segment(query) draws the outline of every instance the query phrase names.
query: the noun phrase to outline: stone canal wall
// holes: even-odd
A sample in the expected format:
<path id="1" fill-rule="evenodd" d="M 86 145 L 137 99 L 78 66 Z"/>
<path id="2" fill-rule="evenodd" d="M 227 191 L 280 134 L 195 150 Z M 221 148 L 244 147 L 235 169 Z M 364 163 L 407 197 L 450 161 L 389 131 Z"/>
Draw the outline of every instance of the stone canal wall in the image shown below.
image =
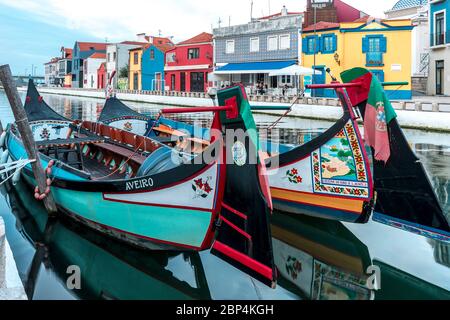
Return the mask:
<path id="1" fill-rule="evenodd" d="M 409 101 L 393 101 L 393 105 L 397 112 L 400 125 L 404 128 L 445 132 L 450 132 L 450 98 L 447 100 L 440 100 L 430 97 L 430 102 L 425 99 Z M 161 92 L 145 91 L 118 90 L 117 97 L 122 100 L 126 101 L 155 104 L 160 105 L 193 106 L 210 106 L 213 102 L 203 93 L 168 92 L 165 96 Z M 293 106 L 293 110 L 288 116 L 310 119 L 334 121 L 341 117 L 342 112 L 337 99 L 329 98 L 302 98 L 298 103 Z M 104 99 L 106 93 L 102 90 L 73 89 L 61 88 L 38 88 L 41 93 L 93 98 Z M 257 96 L 250 96 L 253 105 L 269 105 L 290 106 L 294 102 L 292 98 Z M 275 115 L 280 115 L 285 112 L 263 111 L 262 110 L 254 113 L 261 113 Z M 26 92 L 26 87 L 20 89 Z"/>
<path id="2" fill-rule="evenodd" d="M 0 300 L 26 300 L 27 298 L 20 278 L 17 269 L 16 264 L 5 234 L 5 226 L 2 217 L 0 217 Z"/>

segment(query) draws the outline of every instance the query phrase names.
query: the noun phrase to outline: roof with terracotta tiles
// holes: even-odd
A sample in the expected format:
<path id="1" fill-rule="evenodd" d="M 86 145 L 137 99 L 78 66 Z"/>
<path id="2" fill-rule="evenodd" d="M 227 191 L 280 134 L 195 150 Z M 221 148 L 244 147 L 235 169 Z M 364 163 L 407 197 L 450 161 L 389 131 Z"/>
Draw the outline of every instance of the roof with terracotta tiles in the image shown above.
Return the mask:
<path id="1" fill-rule="evenodd" d="M 192 38 L 179 43 L 177 44 L 180 45 L 184 45 L 201 43 L 205 43 L 212 42 L 213 40 L 213 35 L 209 33 L 204 32 Z"/>
<path id="2" fill-rule="evenodd" d="M 84 42 L 78 42 L 78 44 L 80 51 L 88 51 L 92 50 L 101 51 L 105 50 L 106 52 L 106 48 L 107 44 L 105 43 Z"/>
<path id="3" fill-rule="evenodd" d="M 106 54 L 102 53 L 94 53 L 90 56 L 89 57 L 89 58 L 96 59 L 106 59 Z"/>
<path id="4" fill-rule="evenodd" d="M 338 23 L 334 23 L 321 21 L 313 25 L 309 26 L 303 29 L 303 32 L 313 31 L 315 30 L 317 31 L 330 29 L 339 28 L 340 26 L 340 24 Z"/>

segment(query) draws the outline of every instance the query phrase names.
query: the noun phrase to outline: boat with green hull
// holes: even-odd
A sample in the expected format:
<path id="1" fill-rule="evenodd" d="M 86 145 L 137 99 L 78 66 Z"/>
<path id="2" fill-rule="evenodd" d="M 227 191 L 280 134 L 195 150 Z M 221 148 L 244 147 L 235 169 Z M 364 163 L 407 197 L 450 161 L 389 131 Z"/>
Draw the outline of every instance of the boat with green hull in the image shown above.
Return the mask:
<path id="1" fill-rule="evenodd" d="M 271 210 L 271 199 L 265 183 L 264 164 L 259 158 L 257 138 L 243 139 L 228 143 L 226 137 L 227 130 L 238 128 L 245 131 L 255 131 L 255 126 L 248 103 L 239 98 L 243 89 L 239 86 L 224 90 L 219 93 L 225 100 L 225 106 L 203 110 L 216 113 L 213 127 L 218 133 L 203 152 L 194 157 L 187 157 L 152 139 L 142 137 L 98 123 L 69 121 L 52 110 L 44 101 L 30 80 L 25 106 L 43 167 L 47 168 L 48 184 L 59 209 L 76 220 L 116 238 L 137 246 L 153 249 L 186 250 L 200 251 L 212 248 L 214 253 L 271 286 L 276 282 L 270 238 L 270 226 L 268 221 Z M 26 159 L 26 153 L 16 126 L 12 124 L 7 127 L 5 145 L 12 160 Z M 21 171 L 26 180 L 33 188 L 35 184 L 31 166 L 27 165 Z M 239 161 L 224 162 L 228 154 L 234 154 L 237 145 L 240 149 Z"/>

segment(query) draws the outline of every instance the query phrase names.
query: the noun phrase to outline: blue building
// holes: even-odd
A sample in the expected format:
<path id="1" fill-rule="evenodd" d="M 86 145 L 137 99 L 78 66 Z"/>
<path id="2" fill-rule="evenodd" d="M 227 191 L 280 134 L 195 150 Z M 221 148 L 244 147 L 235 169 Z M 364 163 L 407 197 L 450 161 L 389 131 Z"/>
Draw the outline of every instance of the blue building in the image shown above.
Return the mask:
<path id="1" fill-rule="evenodd" d="M 442 95 L 446 95 L 450 96 L 450 0 L 435 0 L 430 2 L 430 12 L 429 16 L 430 20 L 430 70 L 428 86 L 428 92 L 431 94 Z"/>
<path id="2" fill-rule="evenodd" d="M 106 48 L 107 44 L 105 43 L 78 42 L 76 42 L 73 49 L 72 58 L 72 88 L 84 88 L 83 78 L 84 80 L 84 60 L 91 56 L 92 54 L 97 53 L 102 53 L 106 54 Z"/>
<path id="3" fill-rule="evenodd" d="M 165 52 L 171 49 L 173 49 L 173 45 L 167 44 L 152 44 L 145 47 L 142 56 L 141 66 L 142 78 L 141 77 L 142 85 L 142 90 L 160 91 L 164 91 L 165 85 L 164 71 L 165 63 Z"/>

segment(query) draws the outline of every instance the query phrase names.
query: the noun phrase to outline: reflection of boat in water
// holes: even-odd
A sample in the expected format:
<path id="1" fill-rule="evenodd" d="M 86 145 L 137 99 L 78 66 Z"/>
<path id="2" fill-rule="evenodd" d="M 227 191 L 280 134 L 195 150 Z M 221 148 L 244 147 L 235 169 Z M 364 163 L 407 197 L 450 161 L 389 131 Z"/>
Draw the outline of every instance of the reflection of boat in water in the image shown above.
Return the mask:
<path id="1" fill-rule="evenodd" d="M 396 300 L 400 299 L 415 300 L 450 300 L 450 292 L 427 282 L 399 269 L 378 260 L 374 260 L 374 264 L 380 268 L 381 276 L 381 283 L 382 289 L 376 295 L 377 300 Z"/>
<path id="2" fill-rule="evenodd" d="M 45 208 L 34 200 L 26 187 L 22 184 L 18 184 L 8 195 L 14 212 L 27 238 L 37 248 L 30 267 L 26 287 L 27 293 L 31 299 L 35 290 L 35 285 L 42 262 L 46 268 L 51 268 L 64 285 L 70 276 L 67 272 L 69 266 L 79 266 L 81 273 L 81 290 L 70 291 L 78 298 L 85 299 L 173 299 L 177 300 L 196 299 L 207 299 L 211 298 L 202 263 L 199 254 L 195 252 L 180 253 L 152 252 L 144 251 L 105 237 L 98 233 L 67 219 L 56 221 L 48 220 Z"/>
<path id="3" fill-rule="evenodd" d="M 366 285 L 367 279 L 366 270 L 372 264 L 368 249 L 363 243 L 339 222 L 300 216 L 289 215 L 277 212 L 272 218 L 272 224 L 273 244 L 275 261 L 279 274 L 279 285 L 307 299 L 328 300 L 353 300 L 357 299 L 365 300 L 373 298 L 372 292 Z"/>
<path id="4" fill-rule="evenodd" d="M 273 247 L 275 261 L 279 275 L 278 282 L 280 286 L 306 299 L 332 300 L 341 299 L 367 299 L 384 300 L 407 299 L 450 299 L 450 292 L 411 273 L 401 270 L 397 267 L 386 262 L 386 257 L 371 257 L 369 249 L 360 239 L 341 223 L 336 221 L 330 221 L 304 216 L 292 215 L 276 212 L 272 218 Z M 449 256 L 448 244 L 428 239 L 429 243 L 434 247 L 435 261 L 443 266 L 448 266 Z M 368 289 L 367 282 L 372 283 L 369 278 L 375 273 L 369 271 L 369 267 L 379 267 L 381 276 L 377 283 L 381 289 L 376 291 Z"/>

